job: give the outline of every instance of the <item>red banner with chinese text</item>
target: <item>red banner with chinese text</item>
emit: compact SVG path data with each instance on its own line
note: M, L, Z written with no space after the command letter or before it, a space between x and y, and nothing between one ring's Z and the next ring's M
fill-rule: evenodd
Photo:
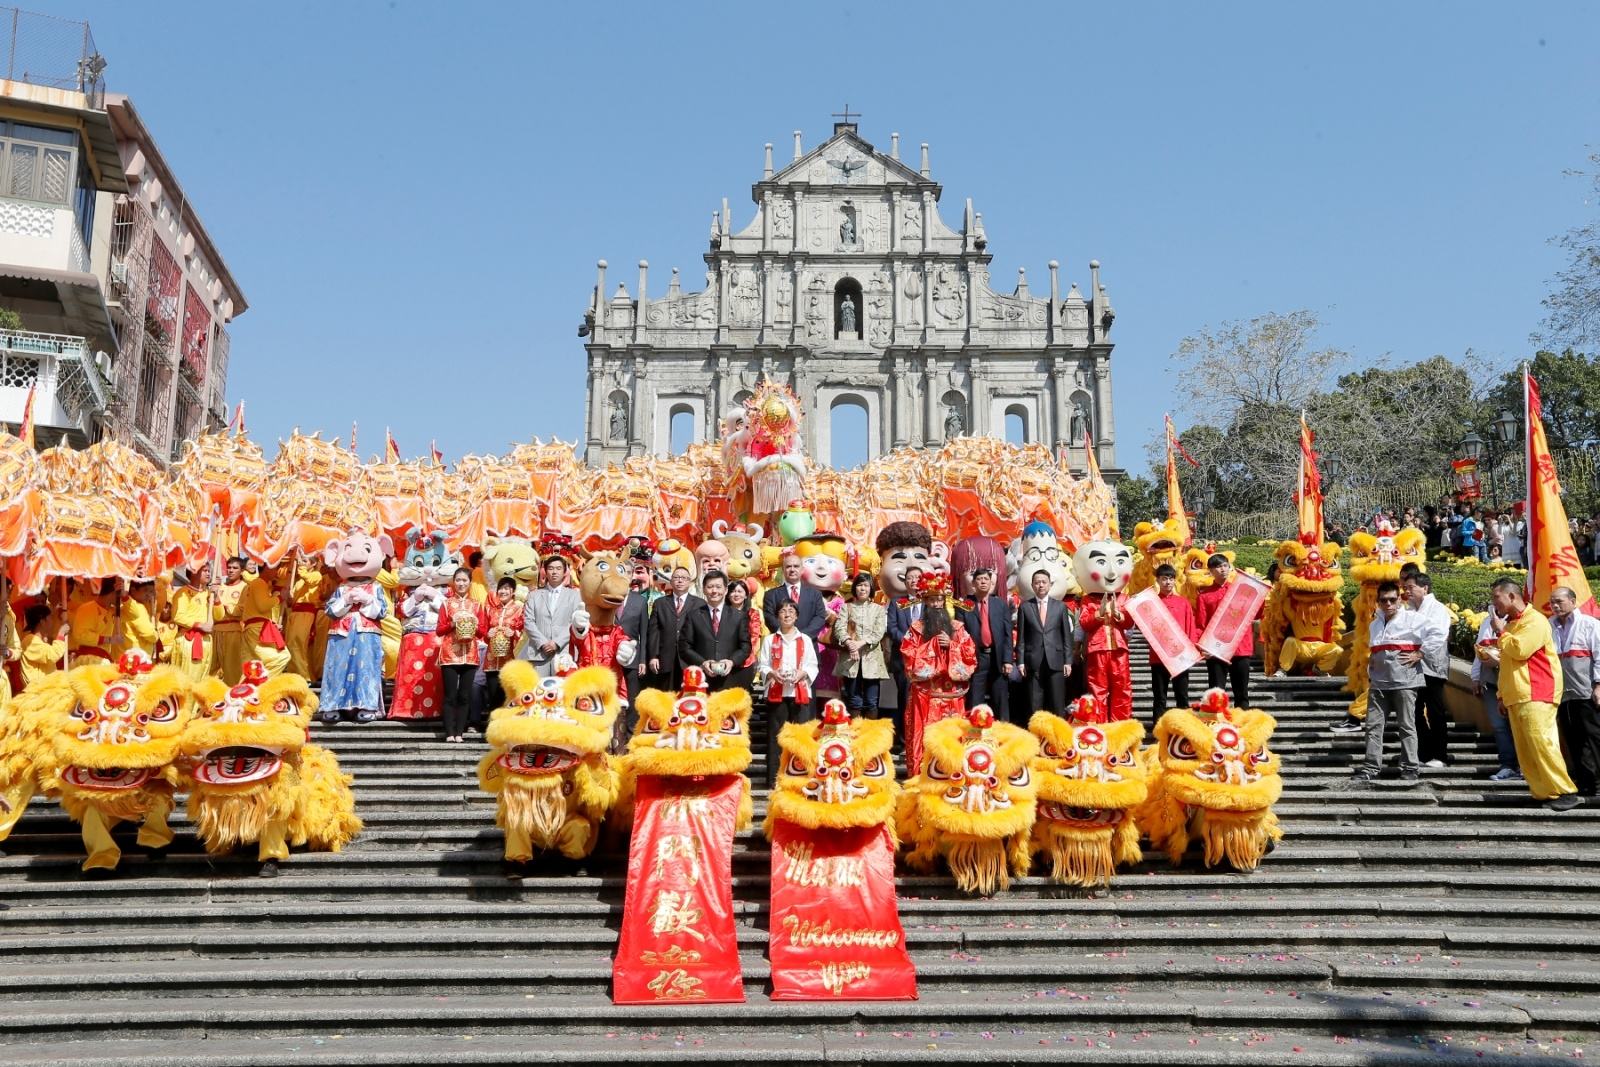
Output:
M815 830L780 821L773 824L769 953L774 1000L904 1000L917 998L915 970L908 953L898 912L894 875L894 852L886 826Z
M1151 587L1127 599L1125 606L1131 618L1150 644L1151 651L1172 676L1178 676L1200 662L1201 653L1173 617L1170 611L1162 602L1156 589Z
M1217 610L1196 644L1200 651L1208 656L1219 659L1230 659L1235 648L1260 613L1270 588L1267 584L1245 573L1236 571L1234 579L1230 582Z
M690 779L643 776L638 779L621 933L613 970L613 1000L620 1004L743 1002L745 998L732 909L732 846L743 781L737 774Z
M1452 460L1452 466L1457 486L1457 499L1464 501L1482 499L1481 481L1478 471L1478 461L1473 459Z

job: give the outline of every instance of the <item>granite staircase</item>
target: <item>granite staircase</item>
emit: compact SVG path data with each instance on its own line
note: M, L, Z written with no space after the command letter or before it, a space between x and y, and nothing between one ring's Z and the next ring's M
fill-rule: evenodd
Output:
M208 859L178 818L179 838L164 861L146 859L129 840L121 878L85 881L76 828L52 802L34 802L0 864L0 1055L1 1064L154 1065L603 1062L660 1060L770 1062L951 1060L1102 1063L1392 1063L1580 1060L1600 1033L1600 807L1555 814L1535 806L1522 783L1493 783L1493 742L1461 728L1452 737L1457 761L1409 788L1394 780L1351 789L1346 781L1361 738L1327 731L1343 706L1336 679L1255 679L1256 703L1280 719L1275 745L1285 755L1284 843L1250 876L1150 859L1097 896L1071 892L1034 877L991 899L966 898L945 877L901 877L901 914L919 973L921 999L913 1003L775 1003L766 996L767 847L757 831L740 837L733 865L747 1004L617 1007L609 1001L610 960L622 912L624 858L602 854L583 864L545 860L523 881L504 877L492 803L474 785L479 745L444 745L426 728L394 722L315 729L355 777L366 833L342 855L295 855L276 880L259 879L249 859Z

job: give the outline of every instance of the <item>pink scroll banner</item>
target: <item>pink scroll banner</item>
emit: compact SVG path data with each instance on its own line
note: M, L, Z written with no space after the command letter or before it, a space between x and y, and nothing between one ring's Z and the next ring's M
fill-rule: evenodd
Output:
M1215 613L1197 643L1199 650L1208 656L1219 659L1231 659L1235 648L1260 613L1270 589L1266 583L1243 572L1236 571L1234 579L1228 586Z
M1199 651L1162 601L1156 589L1151 587L1127 599L1125 603L1126 610L1150 645L1153 653L1170 675L1176 677L1197 664L1202 657Z

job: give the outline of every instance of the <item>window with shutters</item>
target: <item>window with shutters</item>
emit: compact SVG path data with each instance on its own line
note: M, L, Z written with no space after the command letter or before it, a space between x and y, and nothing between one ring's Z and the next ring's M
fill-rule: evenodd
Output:
M71 203L79 182L75 180L79 169L77 132L4 121L0 126L0 195L62 205Z

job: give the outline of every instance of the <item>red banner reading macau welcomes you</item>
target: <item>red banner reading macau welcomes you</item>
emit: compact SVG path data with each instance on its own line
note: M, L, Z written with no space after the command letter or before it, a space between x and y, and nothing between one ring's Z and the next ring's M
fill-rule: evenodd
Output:
M691 779L644 776L638 779L622 928L613 969L613 1000L619 1004L742 1002L745 998L732 909L731 852L743 782L737 774Z
M769 952L774 1000L904 1000L917 998L916 979L897 909L893 849L886 826L814 830L781 820L773 824Z

